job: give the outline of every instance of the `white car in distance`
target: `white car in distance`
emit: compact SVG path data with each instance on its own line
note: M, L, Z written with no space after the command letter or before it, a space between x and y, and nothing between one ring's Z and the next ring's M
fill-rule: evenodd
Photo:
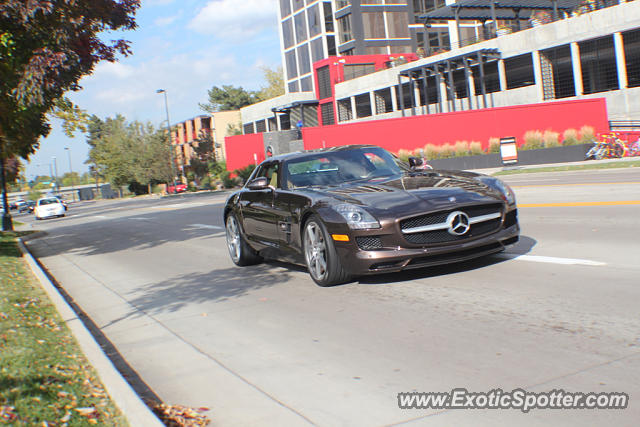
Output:
M62 203L58 198L54 197L45 197L39 199L34 210L35 217L37 220L54 217L64 217L66 209Z

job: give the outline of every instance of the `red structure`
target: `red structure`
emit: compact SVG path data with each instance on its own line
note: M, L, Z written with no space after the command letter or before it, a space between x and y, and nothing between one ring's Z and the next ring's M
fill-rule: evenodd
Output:
M604 98L564 101L474 110L369 121L313 128L303 128L303 137L305 149L311 149L352 144L375 144L393 152L403 149L413 150L429 144L438 145L460 141L479 141L486 150L491 137L497 138L512 136L516 138L518 145L522 145L525 132L532 130L550 130L561 133L570 128L578 130L585 125L592 126L597 133L609 131L606 103Z
M530 130L550 130L561 133L570 128L578 130L585 125L593 127L596 133L610 132L605 98L551 102L446 113L360 122L302 129L305 150L352 144L374 144L396 153L401 149L412 150L423 147L427 144L441 145L458 141L478 141L487 149L490 137L498 138L512 136L516 138L518 145L524 143L523 135ZM253 163L255 152L258 163L265 159L265 151L262 134L249 134L226 138L227 168L232 171Z

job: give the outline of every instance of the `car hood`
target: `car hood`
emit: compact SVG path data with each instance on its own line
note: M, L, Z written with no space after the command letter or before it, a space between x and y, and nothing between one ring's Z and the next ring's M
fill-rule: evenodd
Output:
M359 181L331 187L316 188L315 190L323 193L327 196L342 202L367 206L375 210L393 210L412 206L421 211L443 209L462 204L486 203L503 201L501 193L473 177L480 176L472 173L458 173L442 171L434 171L424 173L399 175L392 177L378 178L365 181Z

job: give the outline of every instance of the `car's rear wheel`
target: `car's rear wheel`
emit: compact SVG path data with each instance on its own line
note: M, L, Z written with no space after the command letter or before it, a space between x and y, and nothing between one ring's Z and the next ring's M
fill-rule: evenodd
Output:
M334 245L325 226L317 216L313 215L306 223L304 229L303 246L306 264L310 275L315 282L320 286L329 286L347 282L351 277L343 268L341 262Z
M241 230L235 214L231 213L227 216L226 225L226 235L227 245L232 261L239 266L246 266L256 264L262 261L262 259L246 242L242 236Z

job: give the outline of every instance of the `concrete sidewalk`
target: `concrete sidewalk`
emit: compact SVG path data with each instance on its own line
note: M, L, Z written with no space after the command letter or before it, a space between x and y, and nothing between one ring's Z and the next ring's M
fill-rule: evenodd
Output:
M554 167L573 166L594 164L615 163L621 163L633 161L640 161L640 157L624 157L626 158L595 160L587 160L576 162L570 162L546 164L530 165L512 165L494 168L476 169L471 169L468 171L491 175L497 172L508 170L527 170Z

